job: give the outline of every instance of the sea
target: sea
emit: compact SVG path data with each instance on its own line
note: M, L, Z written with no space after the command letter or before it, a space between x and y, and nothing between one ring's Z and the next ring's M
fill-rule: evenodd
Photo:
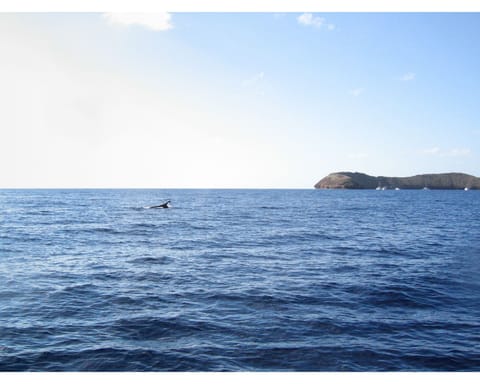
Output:
M356 371L480 371L480 191L401 190L397 191L354 190L88 189L4 189L0 191L0 371ZM171 209L148 208L171 199Z

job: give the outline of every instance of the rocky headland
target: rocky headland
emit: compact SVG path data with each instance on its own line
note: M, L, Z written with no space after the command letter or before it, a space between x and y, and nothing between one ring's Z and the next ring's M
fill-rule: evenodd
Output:
M315 189L411 189L422 189L426 188L431 189L480 189L480 178L468 174L460 173L425 174L408 177L397 177L371 176L363 173L353 172L336 172L328 175L315 184Z

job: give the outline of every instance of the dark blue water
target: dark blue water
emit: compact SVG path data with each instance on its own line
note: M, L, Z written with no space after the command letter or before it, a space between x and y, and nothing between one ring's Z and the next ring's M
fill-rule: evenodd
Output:
M480 370L480 191L344 191L288 190L0 190L0 370L80 371L145 370L219 371L228 370L365 371L402 370ZM142 208L171 198L173 207L167 210Z

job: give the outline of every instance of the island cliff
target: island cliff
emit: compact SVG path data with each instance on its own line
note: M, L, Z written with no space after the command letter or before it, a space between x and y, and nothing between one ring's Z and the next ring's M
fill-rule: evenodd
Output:
M371 176L363 173L353 172L336 172L328 175L315 184L315 189L375 189L379 187L389 189L421 189L425 188L432 189L480 189L480 178L462 173L422 174L410 177L399 177Z

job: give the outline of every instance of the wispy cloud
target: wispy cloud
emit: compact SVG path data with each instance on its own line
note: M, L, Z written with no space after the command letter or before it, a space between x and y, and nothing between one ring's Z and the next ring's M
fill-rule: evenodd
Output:
M463 157L468 156L471 154L471 150L468 148L453 148L446 153L446 156L455 157Z
M102 16L109 24L114 25L126 26L136 25L155 31L163 31L168 30L173 28L173 25L171 21L171 14L166 12L161 12L159 13L104 13Z
M421 151L423 154L430 155L435 155L439 153L440 152L440 148L438 147L431 147L433 148L428 148L424 149Z
M265 74L262 70L262 72L257 73L252 76L245 79L241 82L241 87L245 89L248 92L262 96L266 95L265 94Z
M416 74L412 72L408 72L401 76L400 79L402 81L411 81L415 79L416 75Z
M438 147L433 147L431 148L427 148L422 150L421 153L425 155L435 156L446 157L465 157L470 155L472 151L468 148L455 148L443 150Z
M357 97L364 93L365 89L363 88L356 88L348 91L348 93L352 96Z
M335 29L335 25L331 23L328 23L326 19L322 17L314 16L313 14L309 13L304 13L297 18L298 23L305 26L309 26L320 29L320 28L330 30L330 31Z
M264 72L260 72L251 77L242 81L242 87L251 87L257 85L263 81L265 77L265 76Z
M369 157L370 156L366 153L352 153L348 155L349 158L358 160L360 159L364 159Z

